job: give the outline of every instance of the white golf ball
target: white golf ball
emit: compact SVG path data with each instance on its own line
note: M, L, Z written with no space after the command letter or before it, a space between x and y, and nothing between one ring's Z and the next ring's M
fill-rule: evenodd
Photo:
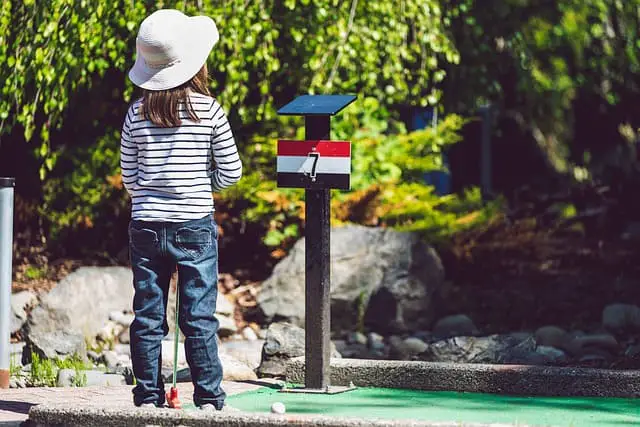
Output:
M283 414L286 412L286 408L284 404L281 402L276 402L272 404L271 409L271 413L278 414Z

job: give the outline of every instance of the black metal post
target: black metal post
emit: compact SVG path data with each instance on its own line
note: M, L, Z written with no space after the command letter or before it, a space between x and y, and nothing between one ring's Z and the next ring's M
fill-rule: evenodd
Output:
M309 389L324 389L329 386L330 356L330 189L311 190L306 188L305 193L306 198L305 233L306 268L305 287L305 353L306 357L305 370L305 387ZM305 140L330 140L330 116L305 116Z

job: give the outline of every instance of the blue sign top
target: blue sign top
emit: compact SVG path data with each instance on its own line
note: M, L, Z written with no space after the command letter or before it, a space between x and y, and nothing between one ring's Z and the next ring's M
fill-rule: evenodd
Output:
M277 114L284 115L334 115L356 100L356 95L303 95L298 97L278 110Z

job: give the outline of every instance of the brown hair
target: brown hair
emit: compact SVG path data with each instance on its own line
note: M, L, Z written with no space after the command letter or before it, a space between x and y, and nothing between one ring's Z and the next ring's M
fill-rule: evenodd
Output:
M206 95L210 95L208 88L208 72L206 64L198 71L198 73L187 82L177 87L171 89L154 91L148 90L143 90L142 103L140 109L140 113L144 118L161 127L175 127L181 124L179 105L184 103L189 119L199 123L200 119L195 112L190 100L189 93L191 91Z

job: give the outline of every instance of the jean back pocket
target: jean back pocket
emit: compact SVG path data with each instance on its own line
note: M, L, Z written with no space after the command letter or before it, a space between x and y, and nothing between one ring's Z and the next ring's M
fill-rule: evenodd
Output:
M207 228L195 228L184 227L177 230L176 235L176 246L194 259L198 258L204 254L204 252L210 248L212 244L212 231Z
M156 231L146 228L137 229L135 228L130 228L129 230L130 246L134 249L143 253L156 250L159 242L158 235Z

